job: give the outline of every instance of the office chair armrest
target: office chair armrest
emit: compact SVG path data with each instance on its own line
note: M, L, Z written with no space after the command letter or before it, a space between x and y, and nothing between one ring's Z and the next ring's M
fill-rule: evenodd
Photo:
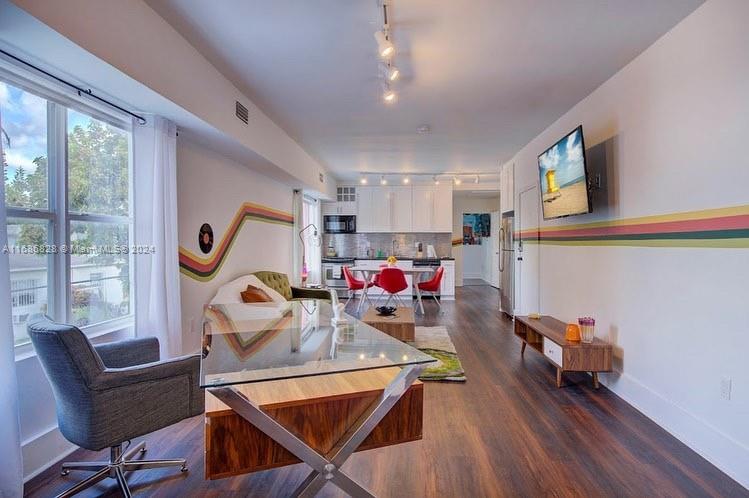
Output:
M330 291L326 289L322 289L300 288L291 286L292 294L292 299L312 299L331 300Z
M153 382L181 376L189 376L195 384L199 386L200 364L200 355L190 355L143 365L120 368L106 368L99 376L91 387L96 390L104 390L127 386L144 382Z
M93 346L107 368L122 368L149 363L158 362L160 358L159 349L159 340L155 337L148 337L144 338L137 338L102 344Z

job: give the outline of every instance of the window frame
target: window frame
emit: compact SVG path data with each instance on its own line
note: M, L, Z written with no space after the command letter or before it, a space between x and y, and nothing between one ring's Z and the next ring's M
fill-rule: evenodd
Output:
M47 101L47 150L48 200L47 209L10 207L6 205L6 217L24 220L47 221L47 243L59 247L63 244L70 246L70 224L75 221L127 225L128 243L132 247L134 233L133 128L131 119L102 106L67 95L59 90L59 86L52 81L35 75L4 60L0 60L0 81L42 98ZM67 122L68 108L125 131L128 139L128 216L121 216L70 212L68 204L68 185ZM58 252L47 256L47 311L54 319L70 323L72 319L72 271L70 254ZM136 310L135 257L130 251L128 257L130 307L127 315L80 327L85 334L91 338L115 332L133 331ZM29 340L14 345L17 359L35 354Z

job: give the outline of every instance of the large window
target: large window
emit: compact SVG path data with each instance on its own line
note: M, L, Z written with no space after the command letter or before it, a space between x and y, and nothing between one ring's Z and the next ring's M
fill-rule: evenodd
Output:
M42 312L90 331L132 318L131 293L132 281L130 243L132 228L130 193L131 174L130 133L127 123L117 118L55 99L42 89L0 79L0 114L2 118L3 162L8 220L8 245L5 249L9 254L11 278L11 298L15 344L27 343L26 323L30 314Z

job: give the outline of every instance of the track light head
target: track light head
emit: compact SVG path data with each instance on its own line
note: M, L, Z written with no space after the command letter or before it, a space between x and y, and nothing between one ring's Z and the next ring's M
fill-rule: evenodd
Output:
M378 45L378 53L380 57L384 59L388 59L392 57L395 52L395 48L392 42L386 36L385 32L379 30L374 33L375 39Z
M439 185L440 183L440 182L437 176L435 176L437 175L433 176L433 181L435 185Z
M457 185L461 185L462 181L459 177L454 177L454 184Z
M407 175L406 177L404 177L402 181L404 185L405 184L409 184L410 183L410 179Z
M474 182L475 184L479 184L480 182L480 176L478 175L475 176L475 180Z
M387 180L383 174L380 179L380 185L387 185Z
M361 176L359 182L361 183L359 184L366 185L368 182L368 180L366 176Z
M393 90L392 90L388 84L383 84L383 91L382 98L385 103L390 104L394 103L397 99L397 93Z

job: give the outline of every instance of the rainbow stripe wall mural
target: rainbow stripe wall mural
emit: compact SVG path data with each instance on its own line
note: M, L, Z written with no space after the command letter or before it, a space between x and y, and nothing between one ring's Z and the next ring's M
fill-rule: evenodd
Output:
M606 221L583 224L541 227L514 233L516 238L528 243L536 243L553 245L600 246L684 247L741 248L749 248L749 204L733 207Z
M213 254L206 258L202 258L181 246L179 250L179 266L182 274L199 281L208 281L214 278L225 261L239 232L246 221L254 221L292 227L294 220L292 214L253 203L246 202L242 205L234 216L229 226L219 243L215 245Z

